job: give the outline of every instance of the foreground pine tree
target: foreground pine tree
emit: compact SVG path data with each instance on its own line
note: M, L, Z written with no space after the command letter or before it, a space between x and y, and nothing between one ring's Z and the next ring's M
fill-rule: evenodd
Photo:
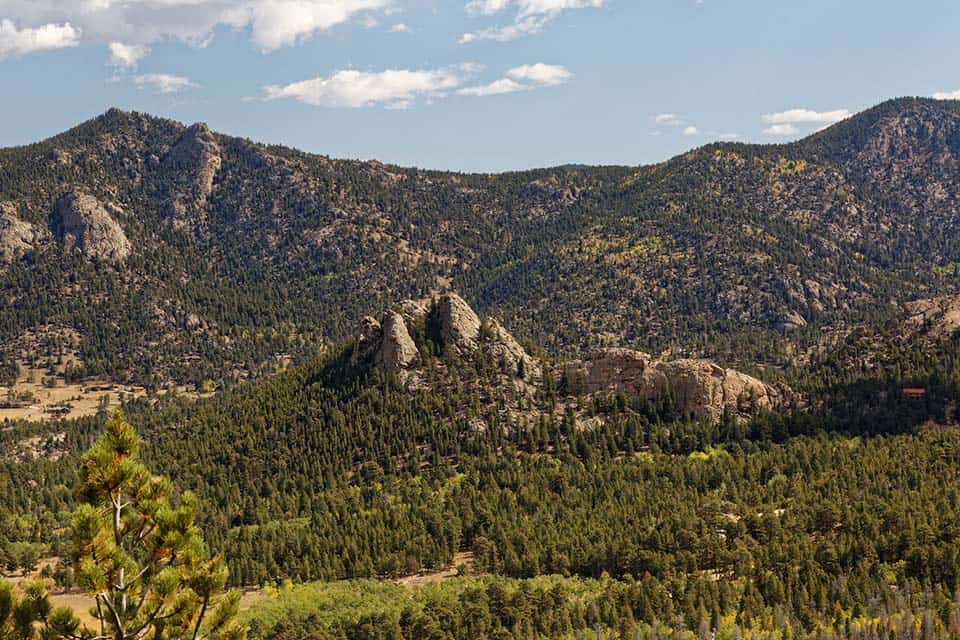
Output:
M230 640L242 639L243 631L230 624L239 604L239 592L222 593L228 574L222 559L210 557L195 521L199 503L191 492L176 494L170 480L152 475L138 460L139 437L118 410L107 422L103 436L82 459L77 497L79 504L72 521L75 566L80 587L94 594L100 629L93 630L95 640L198 640L215 637Z

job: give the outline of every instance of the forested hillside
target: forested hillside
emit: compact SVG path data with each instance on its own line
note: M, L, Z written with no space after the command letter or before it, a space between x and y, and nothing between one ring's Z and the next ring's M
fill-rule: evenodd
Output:
M495 175L455 174L331 159L215 134L208 129L115 110L42 143L0 151L0 282L7 299L0 326L6 378L15 378L15 362L32 336L47 336L47 352L74 351L50 336L68 329L80 338L67 377L77 379L95 375L156 387L171 383L229 383L273 371L288 355L299 361L349 337L359 318L399 299L454 289L510 326L523 341L570 355L603 344L719 356L730 365L788 361L793 342L809 342L807 335L825 324L886 316L891 304L956 290L958 163L960 159L960 107L956 102L904 99L888 102L792 145L714 144L658 165L643 167L568 167Z
M309 617L314 596L305 595L280 619L266 614L254 627L256 638L362 638L375 631L414 638L427 628L460 639L472 623L509 637L529 637L528 624L566 634L600 625L621 632L678 633L681 629L772 632L789 626L797 637L813 637L823 625L868 638L879 629L898 629L896 639L926 629L935 635L958 627L954 594L960 585L956 535L960 431L953 425L952 406L960 395L960 345L949 330L953 306L942 300L914 307L923 311L886 326L863 327L791 380L799 400L743 416L728 409L717 419L680 412L677 397L642 398L620 390L582 395L560 380L543 381L552 361L539 359L540 379L489 356L504 338L478 335L475 347L457 350L439 300L412 331L420 359L416 366L388 373L379 359L367 360L362 339L284 374L200 401L166 398L157 407L142 399L125 407L146 440L142 457L155 469L202 496L207 540L226 558L234 585L354 578L392 578L448 567L458 551L472 554L464 573L510 577L463 583L464 592L424 594L427 599L351 609L322 623ZM38 455L3 460L0 475L3 559L12 568L64 553L79 453L101 432L102 417L40 425L14 424L0 435L8 452L31 440ZM550 598L558 617L527 618L528 598ZM900 392L904 385L924 386L925 396L917 400ZM63 585L73 581L66 563L52 572ZM878 362L866 372L851 352ZM551 580L523 581L554 573ZM481 601L492 613L476 612Z

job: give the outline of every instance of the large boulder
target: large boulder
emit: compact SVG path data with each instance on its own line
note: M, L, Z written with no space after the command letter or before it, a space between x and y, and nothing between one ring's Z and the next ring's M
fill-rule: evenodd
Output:
M4 202L0 204L0 262L10 263L24 253L30 250L37 235L34 226L18 218L16 207L13 203Z
M74 190L62 195L56 203L56 229L65 249L79 251L89 257L112 263L121 263L131 254L131 244L119 223L111 216L103 205L93 196Z
M664 400L670 398L680 412L698 419L717 420L728 409L741 416L746 416L758 410L772 407L784 401L789 391L768 385L757 379L732 369L726 369L708 361L688 359L663 361L644 353L627 349L616 348L593 351L586 359L563 364L563 373L571 387L569 391L575 394L589 394L601 392L618 392L645 400Z

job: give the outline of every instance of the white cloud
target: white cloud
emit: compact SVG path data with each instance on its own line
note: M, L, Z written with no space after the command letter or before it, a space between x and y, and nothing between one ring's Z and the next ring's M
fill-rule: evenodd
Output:
M588 8L597 8L603 6L605 0L470 0L465 7L470 15L494 15L512 7L517 10L512 24L465 33L458 39L461 44L482 40L507 41L540 32L543 28L565 10Z
M550 86L562 84L568 81L573 76L565 67L558 65L549 65L540 63L529 65L523 65L512 69L507 72L507 76L512 79L518 81L528 81L540 86Z
M78 46L81 32L69 22L61 24L50 22L31 28L27 27L18 29L15 23L9 19L2 19L0 23L0 59L41 51Z
M824 112L819 112L807 109L793 109L782 112L764 115L762 117L763 122L770 124L826 123L831 124L847 118L852 115L849 110L843 109Z
M173 40L201 46L209 42L218 26L248 31L253 44L264 52L291 45L356 18L370 17L375 13L387 13L394 0L0 0L0 14L6 18L0 25L0 52L25 53L42 49L79 44L99 44L122 43L127 47L151 45L160 41ZM19 31L14 28L14 20L22 27ZM114 64L124 58L110 58Z
M718 137L720 140L727 141L736 140L740 138L740 134L736 133L720 133Z
M407 24L403 23L398 23L391 26L390 31L394 33L403 33L411 31L411 28Z
M392 69L379 72L367 72L352 70L340 70L326 78L319 77L287 85L269 85L264 88L267 100L290 98L315 106L346 108L359 108L380 105L396 108L408 108L417 97L438 97L460 86L471 71L471 67L452 67L443 69L421 70Z
M161 73L159 74L146 74L134 76L133 81L139 87L150 87L162 94L168 94L177 93L183 90L191 88L199 88L200 85L196 84L185 77Z
M511 2L511 0L470 0L466 6L466 11L472 15L492 15L505 9Z
M677 115L672 113L664 113L652 116L652 118L656 124L668 126L678 126L684 123L683 119Z
M766 129L763 130L763 133L768 135L783 136L792 136L800 133L800 130L795 125L787 123L782 124L774 124Z
M960 89L950 92L938 92L933 94L933 98L939 100L960 100Z
M464 88L458 91L459 95L482 96L496 95L528 90L541 87L557 86L566 82L573 77L572 73L563 66L538 63L518 66L507 71L505 77L485 85Z
M519 83L509 78L503 78L486 85L464 88L456 92L460 95L475 96L482 96L497 95L526 90L531 87Z
M129 45L118 42L112 42L108 44L111 55L109 61L111 65L124 68L134 68L142 58L149 54L150 48L144 45Z
M699 135L700 132L696 126L691 125L686 127L683 131L683 135L688 136L692 136Z
M391 0L258 0L251 3L249 22L252 28L251 35L255 44L264 51L268 51L293 44L297 41L318 31L327 30L337 25L348 21L358 13L382 8L389 4Z

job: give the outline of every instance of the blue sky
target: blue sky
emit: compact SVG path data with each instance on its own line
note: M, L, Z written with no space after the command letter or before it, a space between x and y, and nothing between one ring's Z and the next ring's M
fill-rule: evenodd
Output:
M167 0L0 0L0 74L5 98L0 104L0 147L40 140L115 106L192 122L205 120L214 130L338 157L373 158L404 165L470 171L495 171L572 163L637 165L659 161L719 138L773 143L794 139L888 98L905 95L960 97L960 4L954 0L808 0L802 3L773 0Z

